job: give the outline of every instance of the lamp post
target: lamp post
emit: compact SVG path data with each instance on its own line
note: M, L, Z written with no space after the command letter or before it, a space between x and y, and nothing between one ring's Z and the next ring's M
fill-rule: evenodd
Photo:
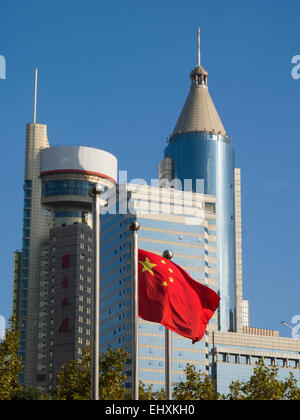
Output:
M165 388L166 400L171 400L172 398L172 338L170 330L169 331L166 327L165 330ZM173 253L169 250L165 250L163 253L163 257L171 261L173 257Z
M132 280L131 287L132 291L131 295L132 315L132 400L139 400L139 377L138 373L139 368L138 357L139 357L138 350L138 309L139 305L138 300L138 237L137 233L140 228L140 225L138 221L135 220L129 224L129 228L132 232L132 276L131 274Z
M99 326L100 304L100 195L103 190L101 184L97 184L92 188L91 192L93 199L93 263L94 279L93 288L94 292L93 297L93 326L92 359L92 400L97 401L99 400Z

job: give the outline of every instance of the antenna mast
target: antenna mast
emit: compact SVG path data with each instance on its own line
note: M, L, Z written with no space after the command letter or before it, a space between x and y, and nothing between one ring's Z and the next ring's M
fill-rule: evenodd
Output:
M37 90L38 74L38 68L36 68L35 73L35 80L34 97L34 112L33 123L36 124L37 105Z
M198 27L198 33L197 31L198 37L198 67L200 67L201 63L200 47L200 27Z

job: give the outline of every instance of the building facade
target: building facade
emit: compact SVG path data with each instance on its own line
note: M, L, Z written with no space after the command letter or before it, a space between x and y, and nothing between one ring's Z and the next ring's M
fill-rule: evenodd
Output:
M139 248L161 255L167 249L171 249L175 256L174 261L186 270L196 280L217 291L217 247L215 197L177 190L127 184L120 186L107 197L108 205L101 216L101 236L100 333L101 352L108 347L112 348L125 347L130 354L126 372L128 377L127 388L131 388L131 330L132 326L131 313L131 233L128 229L128 224L133 220L140 222L139 239ZM161 325L139 320L139 379L149 385L153 384L155 389L164 388L165 362L165 329ZM172 332L173 361L172 376L174 384L184 378L183 371L186 363L192 363L203 372L208 372L209 368L208 343L204 340L193 345L191 341ZM210 323L210 331L218 331L218 314L215 314Z
M51 295L46 291L50 280L52 285L61 284L61 273L55 274L56 267L47 262L47 258L52 255L49 243L53 229L65 227L73 224L92 227L92 198L89 191L96 183L100 183L105 191L111 188L117 183L117 159L112 155L102 150L94 148L75 146L50 147L47 134L47 125L32 123L27 125L25 164L23 242L22 253L15 253L15 263L21 264L21 272L15 277L14 288L14 314L21 322L20 352L25 368L20 380L23 383L34 387L41 386L41 379L45 373L39 369L47 358L46 352L41 350L47 349L50 331L61 329L55 323L59 321L52 316L50 320L47 313L53 309L47 300ZM50 299L60 299L59 287L55 287L58 294ZM47 377L44 382L51 387ZM72 259L76 258L70 253ZM65 355L61 360L66 360Z
M93 253L92 244L92 229L86 224L76 222L51 229L48 241L42 245L40 259L42 268L40 278L39 321L38 325L37 384L39 388L48 392L55 389L57 375L61 370L63 365L72 360L76 360L82 356L84 347L91 345L92 317L92 291L93 287L92 278L92 257Z
M208 86L208 74L200 64L190 73L191 84L190 92L165 150L165 158L160 167L160 177L165 176L169 179L173 177L180 180L183 184L187 185L187 180L191 180L191 188L195 193L203 184L203 193L215 196L218 209L217 225L218 235L218 289L221 299L219 315L219 328L223 331L237 331L236 271L235 207L235 155L231 140L225 130L209 93ZM166 165L169 167L170 175L167 174Z

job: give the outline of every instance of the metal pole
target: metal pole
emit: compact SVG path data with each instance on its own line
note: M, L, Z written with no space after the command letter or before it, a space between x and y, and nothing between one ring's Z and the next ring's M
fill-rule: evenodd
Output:
M198 66L202 65L201 64L201 60L200 49L200 29L199 27L197 32L198 38Z
M35 73L35 79L34 96L34 110L33 123L36 124L37 117L36 119L37 112L37 91L38 75L38 68L36 68Z
M172 340L171 331L166 328L165 329L165 388L166 400L172 400ZM173 259L173 254L171 250L167 250L163 252L163 257L169 260Z
M99 400L99 326L100 304L100 195L102 191L102 186L98 184L91 191L93 198L93 249L94 254L93 263L94 273L93 308L93 326L92 359L92 400L97 401Z
M299 332L296 328L292 327L289 325L284 321L280 323L284 325L287 327L298 335L300 336L300 330Z
M139 305L138 300L138 237L137 232L140 227L139 223L136 220L129 224L129 228L132 232L132 281L131 285L132 291L131 297L132 305L132 400L139 400L139 368L138 339L138 309Z

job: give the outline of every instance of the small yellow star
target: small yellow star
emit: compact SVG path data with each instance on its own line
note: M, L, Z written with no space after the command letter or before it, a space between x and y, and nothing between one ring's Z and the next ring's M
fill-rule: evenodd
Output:
M150 258L146 257L145 261L139 261L139 262L143 267L142 272L149 271L153 276L154 274L152 270L153 267L157 266L157 264L152 264L149 259Z
M170 276L169 280L172 284L174 281L175 280L171 277Z
M161 263L165 265L167 263L163 260L161 260Z
M172 273L173 273L173 271L170 267L169 269L169 272Z
M169 286L168 285L166 281L165 281L161 284L165 287Z

